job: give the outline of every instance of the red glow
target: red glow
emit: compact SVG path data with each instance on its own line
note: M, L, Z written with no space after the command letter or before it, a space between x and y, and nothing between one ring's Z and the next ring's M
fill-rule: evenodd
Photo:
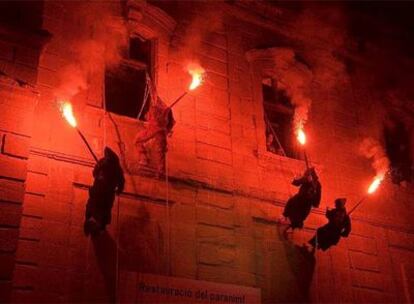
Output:
M384 176L377 176L370 185L367 192L369 193L367 194L371 194L373 193L377 190L381 183L384 178Z
M62 114L62 115L73 128L77 127L77 122L75 117L74 116L72 106L70 102L66 101L62 102L61 101L60 110Z
M189 87L189 90L194 90L202 84L203 80L203 75L205 72L205 70L200 66L195 64L191 64L190 66L189 64L188 71L191 76L192 74L192 81Z
M306 143L306 135L302 128L301 128L297 130L297 138L299 142L301 145L305 145Z

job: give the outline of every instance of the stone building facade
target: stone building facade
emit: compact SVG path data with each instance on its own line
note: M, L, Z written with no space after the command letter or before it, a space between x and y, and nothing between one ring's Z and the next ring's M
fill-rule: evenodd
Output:
M375 173L369 160L358 153L358 145L366 136L382 140L379 131L381 101L387 92L374 89L366 72L370 67L358 58L358 43L338 25L348 22L343 7L312 7L304 11L287 5L243 1L207 2L164 2L135 0L102 4L50 1L34 2L33 7L9 3L10 18L3 18L0 28L0 235L0 301L27 302L131 301L129 288L134 285L134 273L145 273L261 288L262 302L410 302L414 294L414 228L412 223L414 191L412 185L400 186L386 179L378 191L352 214L352 234L327 252L317 252L314 258L304 255L299 246L310 238L317 227L325 223L324 211L336 197L347 196L349 209L363 196ZM114 66L123 65L140 70L142 60L164 103L169 104L186 90L191 79L187 69L187 62L195 61L206 70L206 79L198 89L191 92L172 109L176 123L166 152L166 176L159 178L151 165L141 166L134 140L136 134L147 126L145 120L111 111L109 61ZM267 146L263 83L269 79L281 83L289 99L301 98L310 101L306 129L308 136L307 154L318 172L323 186L322 203L308 218L302 231L296 231L286 240L277 222L287 199L297 190L291 184L292 177L303 172L305 165L300 147L293 147L295 156L286 157L270 151ZM98 156L102 156L103 146L109 146L119 154L126 178L125 192L116 199L108 232L94 240L85 237L83 231L84 209L92 179L94 161L75 130L62 118L57 102L61 90L69 95L79 127ZM108 58L100 46L121 50ZM127 36L126 42L105 34L112 32ZM132 43L137 45L138 52L132 53Z

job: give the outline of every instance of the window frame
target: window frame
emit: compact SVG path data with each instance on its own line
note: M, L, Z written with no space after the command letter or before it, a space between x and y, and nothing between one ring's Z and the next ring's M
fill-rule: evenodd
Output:
M138 71L147 69L147 64L141 61L132 59L129 58L129 43L128 47L125 51L126 55L127 53L128 58L123 57L120 62L118 66L124 66L128 68L134 69ZM150 55L150 59L151 61L149 75L151 79L155 84L156 81L156 75L155 71L156 61L156 54L158 39L156 38L147 39L151 42ZM129 119L143 123L147 122L141 117L145 117L145 112L140 118L126 115L111 111L107 110L107 112L124 118ZM129 35L129 39L139 37L146 39L137 33L132 33ZM107 109L106 90L106 83L105 85L105 89L103 93L105 96L104 102L105 102L104 108ZM107 66L105 66L104 75L105 73L104 79L106 78Z

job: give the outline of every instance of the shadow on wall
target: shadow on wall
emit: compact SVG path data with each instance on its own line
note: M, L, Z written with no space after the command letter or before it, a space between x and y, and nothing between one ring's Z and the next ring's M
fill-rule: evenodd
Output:
M298 302L307 303L311 302L310 295L310 289L312 282L315 265L316 260L314 254L309 251L306 247L299 246L284 238L282 235L281 227L277 225L278 235L282 242L284 247L287 260L289 267L295 279L298 290L299 291L296 296L293 300L293 302Z
M144 204L140 204L135 212L130 212L120 217L120 234L119 243L122 253L120 257L119 265L121 269L134 272L142 272L160 274L165 273L164 256L164 238L161 227L156 221L152 220L149 212Z
M281 227L276 223L260 219L255 219L256 242L255 245L255 256L257 287L261 288L262 292L262 303L305 303L311 301L309 292L312 282L313 274L315 266L315 259L313 255L283 237L283 226Z
M94 296L93 292L89 294L88 301L108 302L115 303L117 294L117 272L124 270L131 272L141 272L159 274L165 274L165 269L164 238L159 224L151 220L150 214L144 205L140 204L133 216L125 214L120 217L119 242L117 248L117 243L109 233L105 231L98 236L91 239L92 242L98 270L105 290L95 290L99 293ZM91 286L95 286L92 282Z
M98 266L104 280L107 296L108 302L115 303L116 299L116 290L117 268L117 247L116 243L106 230L98 236L91 239L93 244L95 254Z

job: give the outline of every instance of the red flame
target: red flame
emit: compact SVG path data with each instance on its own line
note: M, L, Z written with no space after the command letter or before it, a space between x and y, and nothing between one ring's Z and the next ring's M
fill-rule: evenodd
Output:
M370 185L367 192L369 193L367 194L371 194L373 193L377 190L384 178L384 176L376 176L373 181Z
M203 75L205 72L205 70L200 66L196 64L190 64L188 68L188 71L191 76L192 74L192 81L189 87L189 90L194 90L202 84L203 80Z
M70 102L66 101L60 103L60 110L62 114L62 115L73 128L77 127L77 123L76 119L73 114L72 104Z
M305 145L306 143L306 135L302 128L299 128L296 132L297 139L301 145Z

